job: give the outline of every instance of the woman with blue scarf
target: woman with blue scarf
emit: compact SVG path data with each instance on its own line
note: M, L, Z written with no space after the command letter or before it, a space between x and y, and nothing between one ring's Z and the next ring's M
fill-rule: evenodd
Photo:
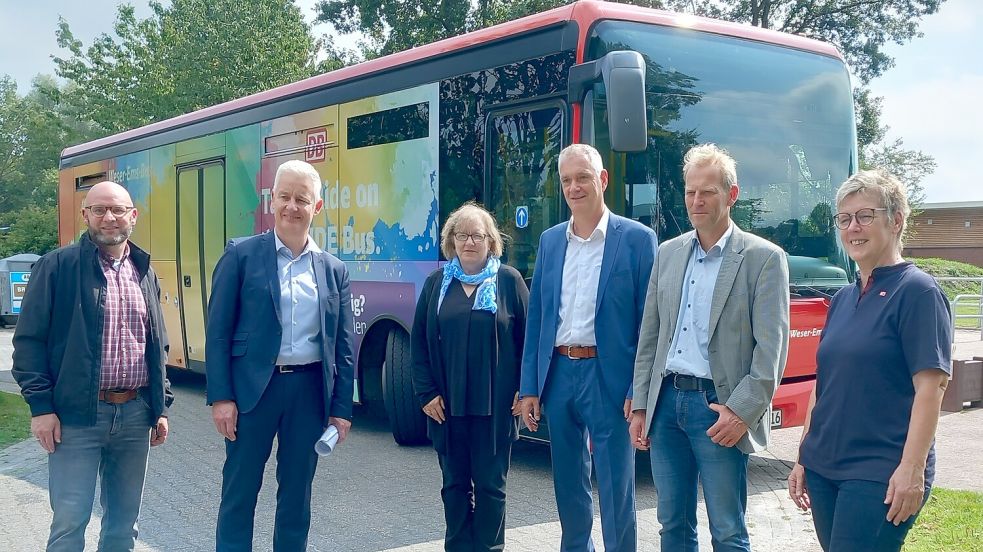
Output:
M443 477L442 496L446 524L445 551L477 551L504 550L505 535L505 490L512 443L519 436L516 420L520 367L529 291L519 271L500 262L504 243L490 213L471 201L450 214L441 233L441 250L449 262L428 277L418 300L412 333L413 384L424 413L428 416L428 433L436 450Z

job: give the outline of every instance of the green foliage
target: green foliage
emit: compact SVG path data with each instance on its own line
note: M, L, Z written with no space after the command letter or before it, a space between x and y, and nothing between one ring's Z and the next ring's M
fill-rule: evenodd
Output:
M826 41L836 45L864 85L894 65L894 59L882 50L890 42L902 44L920 36L918 29L921 19L936 12L944 0L882 0L877 2L849 0L633 0L626 3L690 13L772 29ZM341 33L361 32L368 38L362 53L369 58L404 50L566 4L573 0L480 0L476 2L465 0L322 0L318 5L319 21L332 23Z
M26 97L18 96L15 82L9 77L0 78L0 226L9 228L0 235L0 257L19 252L44 253L57 245L57 171L59 154L67 146L112 134L303 79L318 71L340 67L349 59L336 54L315 65L322 42L315 40L294 0L174 0L166 4L151 1L152 17L137 20L132 5L120 5L112 32L100 34L88 47L74 36L67 21L60 19L56 33L59 45L70 55L55 59L57 74L69 82L62 87L50 76L38 77Z
M932 490L928 503L923 509L909 533L902 552L942 552L946 551L973 552L983 552L983 494L967 491L957 491L937 488Z
M0 449L4 448L9 445L25 439L30 435L30 412L28 406L20 396L0 391Z
M112 34L100 34L88 48L73 36L67 21L60 19L57 35L59 45L71 53L67 58L55 57L56 73L74 84L66 99L82 119L96 123L95 137L123 131L296 81L309 76L316 70L315 59L322 44L313 38L310 29L293 0L174 0L166 5L151 1L153 16L138 21L131 6L124 4L119 7Z
M58 247L58 215L56 206L32 206L5 214L9 228L6 232L0 234L0 259L19 253L33 253L41 255Z
M926 195L920 181L934 172L937 164L933 157L918 150L904 150L902 139L898 138L893 143L881 143L868 147L861 162L861 168L880 167L888 169L904 183L907 187L909 202L916 211L924 201Z
M923 17L936 13L944 0L885 0L875 1L838 0L669 0L665 3L672 9L679 11L690 11L695 7L695 14L743 23L822 40L837 46L860 81L865 84L894 65L894 59L884 52L883 47L890 42L902 44L921 36L918 27Z
M15 82L7 76L0 80L0 226L7 229L0 234L0 258L23 252L43 253L55 247L57 242L57 220L55 207L58 181L57 169L60 150L77 135L77 130L62 114L58 87L50 77L35 78L31 91L24 97L17 96Z
M914 264L927 273L937 278L948 277L960 277L983 278L983 268L970 264L938 258L909 258ZM958 294L980 294L980 282L944 282L939 282L947 297L951 300Z
M330 23L341 33L360 33L366 38L360 45L360 52L350 57L349 61L379 57L516 19L567 4L574 0L479 0L475 2L467 0L321 0L318 5L318 21ZM637 0L629 3L662 9L665 3L659 0Z
M917 30L922 18L937 12L944 0L883 0L878 2L849 0L630 0L625 3L700 15L771 29L826 41L836 46L846 59L861 84L854 90L857 124L857 135L862 167L881 166L892 171L907 184L914 204L920 203L924 195L919 182L935 170L934 159L919 151L905 150L900 139L890 143L883 143L888 127L880 125L881 97L872 96L866 84L894 65L894 59L882 50L889 43L903 44L922 34ZM361 45L361 52L343 52L333 58L339 64L351 63L363 58L371 59L543 11L566 4L573 0L399 0L322 0L318 5L318 21L330 23L341 33L361 33L367 38Z

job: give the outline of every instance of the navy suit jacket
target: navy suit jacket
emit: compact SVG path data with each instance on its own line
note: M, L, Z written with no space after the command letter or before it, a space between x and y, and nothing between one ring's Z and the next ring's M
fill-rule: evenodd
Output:
M632 395L633 370L647 288L658 244L655 232L636 221L610 213L595 306L595 334L602 377L602 384L613 400L623 401ZM567 246L566 230L569 222L564 222L544 231L540 239L531 291L521 371L520 396L542 396L547 381L558 327L563 268Z
M234 399L240 412L247 413L256 407L271 378L281 345L280 283L278 278L274 235L271 231L259 235L232 240L215 268L208 308L206 341L207 403ZM321 313L322 370L324 375L325 425L329 416L352 419L354 365L353 356L353 319L348 271L344 263L329 253L323 252L312 255Z

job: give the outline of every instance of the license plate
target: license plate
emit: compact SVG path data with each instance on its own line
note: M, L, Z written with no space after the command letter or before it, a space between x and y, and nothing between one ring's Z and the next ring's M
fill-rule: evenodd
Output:
M783 414L781 409L773 409L771 412L771 428L776 429L782 427Z

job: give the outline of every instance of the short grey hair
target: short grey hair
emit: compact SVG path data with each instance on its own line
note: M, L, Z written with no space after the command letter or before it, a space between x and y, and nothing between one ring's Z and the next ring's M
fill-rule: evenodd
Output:
M485 208L473 201L468 201L449 215L445 222L441 232L441 250L447 260L453 259L456 255L454 236L460 226L467 222L479 222L484 226L487 233L488 246L490 254L497 257L502 256L504 248L503 236L498 229L493 217Z
M719 170L725 191L729 191L737 183L736 160L725 150L712 143L708 143L692 147L684 156L683 176L684 180L692 169L705 166L715 167Z
M600 176L600 174L604 169L601 156L597 149L587 144L572 144L563 149L559 154L557 165L558 171L565 160L571 156L580 155L587 158L596 176Z
M322 196L321 190L322 186L321 177L315 168L310 164L304 161L298 160L290 160L281 164L277 169L274 180L273 190L276 190L283 174L290 174L307 178L310 182L314 184L316 200L320 200Z
M896 177L885 169L876 168L869 170L861 170L846 180L839 188L836 195L837 211L842 202L849 196L859 193L866 193L878 199L882 207L887 209L888 219L893 223L895 214L900 213L902 217L901 228L897 238L897 243L899 251L903 248L903 239L907 228L908 218L911 213L906 186Z

